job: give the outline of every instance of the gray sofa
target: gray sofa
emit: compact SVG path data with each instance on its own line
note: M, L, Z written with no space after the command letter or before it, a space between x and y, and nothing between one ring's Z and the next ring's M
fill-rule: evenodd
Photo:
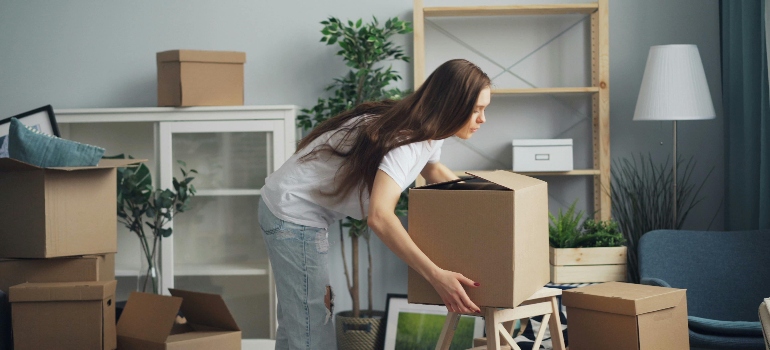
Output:
M692 347L711 349L750 349L765 350L765 344L756 308L770 293L770 230L718 232L709 231L658 230L645 233L639 243L638 254L641 283L645 284L687 289L690 343Z

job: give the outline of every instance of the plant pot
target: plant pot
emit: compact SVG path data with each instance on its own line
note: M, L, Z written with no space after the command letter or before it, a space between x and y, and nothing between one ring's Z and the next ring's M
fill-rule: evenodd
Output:
M335 314L335 322L337 345L337 350L379 350L383 348L384 340L384 323L382 323L385 313L382 311L373 311L371 317L367 311L361 311L361 317L352 317L353 311L344 311Z
M594 282L625 281L627 268L627 247L564 248L556 248L550 247L550 274L552 283L583 283Z

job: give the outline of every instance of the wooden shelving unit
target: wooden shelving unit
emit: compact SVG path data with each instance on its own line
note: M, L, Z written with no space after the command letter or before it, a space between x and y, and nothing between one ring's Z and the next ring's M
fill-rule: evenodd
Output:
M414 28L414 88L416 89L425 81L425 17L470 17L493 16L542 15L590 14L591 86L578 87L516 89L496 89L491 92L496 96L536 94L592 94L592 133L593 169L574 170L567 172L522 173L526 175L543 176L593 176L594 184L594 208L597 219L608 220L611 216L611 201L609 193L610 181L609 76L609 49L608 0L601 0L597 2L582 4L489 6L445 7L423 7L423 0L414 0L413 24Z

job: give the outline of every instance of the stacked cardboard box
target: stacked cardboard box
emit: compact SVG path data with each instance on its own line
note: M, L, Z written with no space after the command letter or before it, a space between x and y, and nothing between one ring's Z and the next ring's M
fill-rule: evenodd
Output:
M4 157L0 162L0 192L3 196L0 206L0 265L0 292L8 296L8 300L0 300L0 310L7 309L10 301L11 321L13 332L13 347L18 350L33 349L116 349L115 301L114 297L116 288L114 258L117 248L116 168L134 163L138 160L102 160L99 165L91 167L42 168ZM11 344L0 344L0 349L9 349ZM9 337L1 337L9 330L0 329L0 339Z

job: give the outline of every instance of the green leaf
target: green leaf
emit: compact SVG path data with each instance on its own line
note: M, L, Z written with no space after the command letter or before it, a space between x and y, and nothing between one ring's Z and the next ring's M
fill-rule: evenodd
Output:
M162 228L159 230L159 234L164 238L167 238L171 236L172 234L172 228Z

